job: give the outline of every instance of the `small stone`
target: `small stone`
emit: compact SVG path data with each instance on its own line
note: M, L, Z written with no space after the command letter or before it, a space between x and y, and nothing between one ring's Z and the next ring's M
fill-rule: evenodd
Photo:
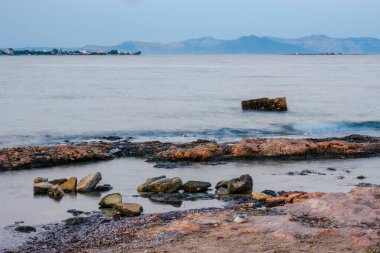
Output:
M366 178L365 176L361 175L357 177L357 179L362 180Z
M189 181L185 183L182 188L184 191L185 192L192 193L203 192L207 191L210 186L211 188L211 183L207 182L197 181Z
M336 168L328 167L330 168L328 168L325 170L332 171L336 171Z
M37 177L37 179L36 177L33 181L33 184L35 184L43 182L48 182L48 178Z
M49 190L53 187L53 185L47 182L42 182L34 184L34 193L37 194L47 194Z
M233 218L233 221L236 223L246 223L248 219L248 215L246 214L237 214L239 215L235 215Z
M78 192L89 192L94 191L97 184L101 181L102 177L101 173L99 172L93 172L88 175L80 180L78 184L78 189L77 187Z
M25 233L36 232L36 228L32 226L23 225L21 226L17 226L15 229L16 231Z
M257 201L266 200L268 198L272 197L264 193L256 193L252 195L252 199L259 200Z
M60 185L66 182L67 181L69 180L65 178L61 178L59 179L55 179L48 182L54 185Z
M70 177L66 182L60 185L60 188L65 192L74 192L76 191L77 179L76 177Z
M53 185L51 189L48 190L48 196L54 199L58 200L62 199L62 198L64 195L64 191L57 185Z
M346 177L342 176L338 176L337 179L344 179Z
M109 191L113 189L113 187L109 184L103 184L105 185L100 185L95 188L96 191L103 192Z
M101 199L100 204L99 202L100 207L105 208L109 208L114 206L114 205L122 202L122 197L120 193L112 193L114 194L109 194L105 196Z
M123 216L127 216L131 217L132 216L136 216L140 215L143 211L143 207L140 205L136 203L119 203L114 205L114 208L117 213Z

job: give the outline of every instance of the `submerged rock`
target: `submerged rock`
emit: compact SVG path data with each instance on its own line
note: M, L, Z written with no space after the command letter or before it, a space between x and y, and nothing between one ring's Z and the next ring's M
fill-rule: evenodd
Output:
M55 179L48 182L54 185L60 185L66 182L67 181L69 180L66 178L62 178L58 179Z
M57 185L53 185L48 191L48 196L54 199L58 200L62 199L62 198L64 195L64 191Z
M78 189L77 187L78 192L89 192L94 191L97 184L101 181L102 177L101 173L99 172L93 172L88 175L80 180L78 184Z
M74 192L76 191L77 179L76 177L72 177L67 180L67 181L60 185L60 188L65 192Z
M103 192L109 191L113 189L113 187L109 184L103 184L105 185L100 185L95 188L96 191Z
M182 189L186 192L192 193L203 192L207 191L210 186L211 188L211 183L207 182L197 181L187 181L182 187Z
M266 98L262 98L244 101L241 102L242 109L245 110L252 110L273 111L287 111L287 104L286 99L285 97L282 97L273 99Z
M36 228L32 226L23 225L21 226L17 226L15 229L16 231L24 233L36 232Z
M101 199L100 204L99 202L100 207L105 208L109 208L114 206L115 204L122 203L122 197L120 193L112 193L114 194L109 194L105 196Z
M250 194L252 193L253 185L253 181L251 176L247 174L245 175L243 175L238 178L232 179L228 182L228 190L229 194Z
M53 185L47 182L42 182L34 184L34 193L37 194L47 194L49 190L53 187Z
M113 207L118 214L123 216L127 216L131 217L132 216L136 216L140 215L143 211L143 207L140 205L136 203L118 203L113 206Z
M35 184L43 182L48 182L48 178L37 177L37 179L36 177L33 181L33 184Z
M147 187L148 192L161 193L171 193L179 191L182 187L182 181L179 177L176 177L172 178L163 178L155 181L149 184Z

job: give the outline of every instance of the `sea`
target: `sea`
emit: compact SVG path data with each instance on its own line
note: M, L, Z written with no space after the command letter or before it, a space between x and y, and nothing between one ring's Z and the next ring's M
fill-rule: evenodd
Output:
M357 134L380 136L380 56L364 55L309 56L305 55L256 55L142 56L0 56L0 148L33 145L47 145L96 140L105 136L117 136L135 141L157 140L175 142L187 142L199 139L207 139L226 142L255 137L322 138ZM181 177L184 182L188 180L206 180L214 184L220 180L237 177L243 174L251 174L254 182L254 193L264 190L347 191L361 182L380 184L380 158L372 158L337 160L288 161L245 161L212 166L200 163L174 169L154 168L154 164L135 158L122 158L109 161L60 166L50 168L8 172L0 172L0 228L4 246L12 241L11 232L16 222L22 221L28 225L38 225L55 222L71 217L67 210L98 211L98 202L105 193L92 195L81 194L67 195L59 202L44 196L33 196L32 178L42 176L50 179L75 176L80 178L93 171L100 171L103 176L102 183L110 183L115 188L109 193L120 192L124 201L142 203L145 214L205 207L220 207L226 203L220 200L186 201L179 203L161 203L137 195L136 186L150 177L161 175ZM273 98L286 96L288 107L288 112L272 112L242 111L241 100L265 97ZM290 176L288 172L298 172L307 169L314 172L305 176L297 175ZM365 176L364 181L356 178L361 175Z

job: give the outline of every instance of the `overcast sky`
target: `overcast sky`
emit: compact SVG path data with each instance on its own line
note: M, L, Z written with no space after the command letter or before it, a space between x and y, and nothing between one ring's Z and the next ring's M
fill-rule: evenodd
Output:
M335 37L380 37L380 0L0 0L0 47L50 46L63 47L72 47L90 44L105 45L113 45L128 40L136 40L166 42L179 41L187 39L208 36L224 39L232 39L245 35L272 36L292 38L313 34L322 34Z

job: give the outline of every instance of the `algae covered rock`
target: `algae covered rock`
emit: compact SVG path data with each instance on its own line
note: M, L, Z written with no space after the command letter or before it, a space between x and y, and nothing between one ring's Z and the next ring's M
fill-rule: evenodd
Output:
M155 181L165 178L167 177L164 175L160 176L151 178L148 178L145 183L138 185L137 190L139 192L147 192L149 191L148 186Z
M100 207L105 208L110 208L114 206L114 205L122 202L122 197L120 193L112 193L114 194L109 194L105 196L101 199L100 204L99 202Z
M182 181L179 177L175 177L173 178L163 178L155 181L151 183L147 186L147 190L148 192L161 193L171 193L179 191L182 187Z
M272 111L287 111L287 105L286 98L284 97L279 97L281 98L277 98L271 99L267 98L251 99L253 100L242 101L241 104L243 110L251 110Z
M64 196L64 191L57 185L53 185L48 191L48 196L54 199L59 200Z
M136 216L140 215L143 211L143 207L140 205L136 203L118 203L113 206L113 207L116 212L120 215L124 216L128 216L130 217L132 216Z
M192 193L203 192L207 191L210 186L211 188L211 183L207 182L197 181L187 181L182 187L182 188L185 192Z
M93 172L88 175L80 180L78 184L77 191L80 192L90 192L94 191L97 184L101 181L102 177L101 173L99 172Z

